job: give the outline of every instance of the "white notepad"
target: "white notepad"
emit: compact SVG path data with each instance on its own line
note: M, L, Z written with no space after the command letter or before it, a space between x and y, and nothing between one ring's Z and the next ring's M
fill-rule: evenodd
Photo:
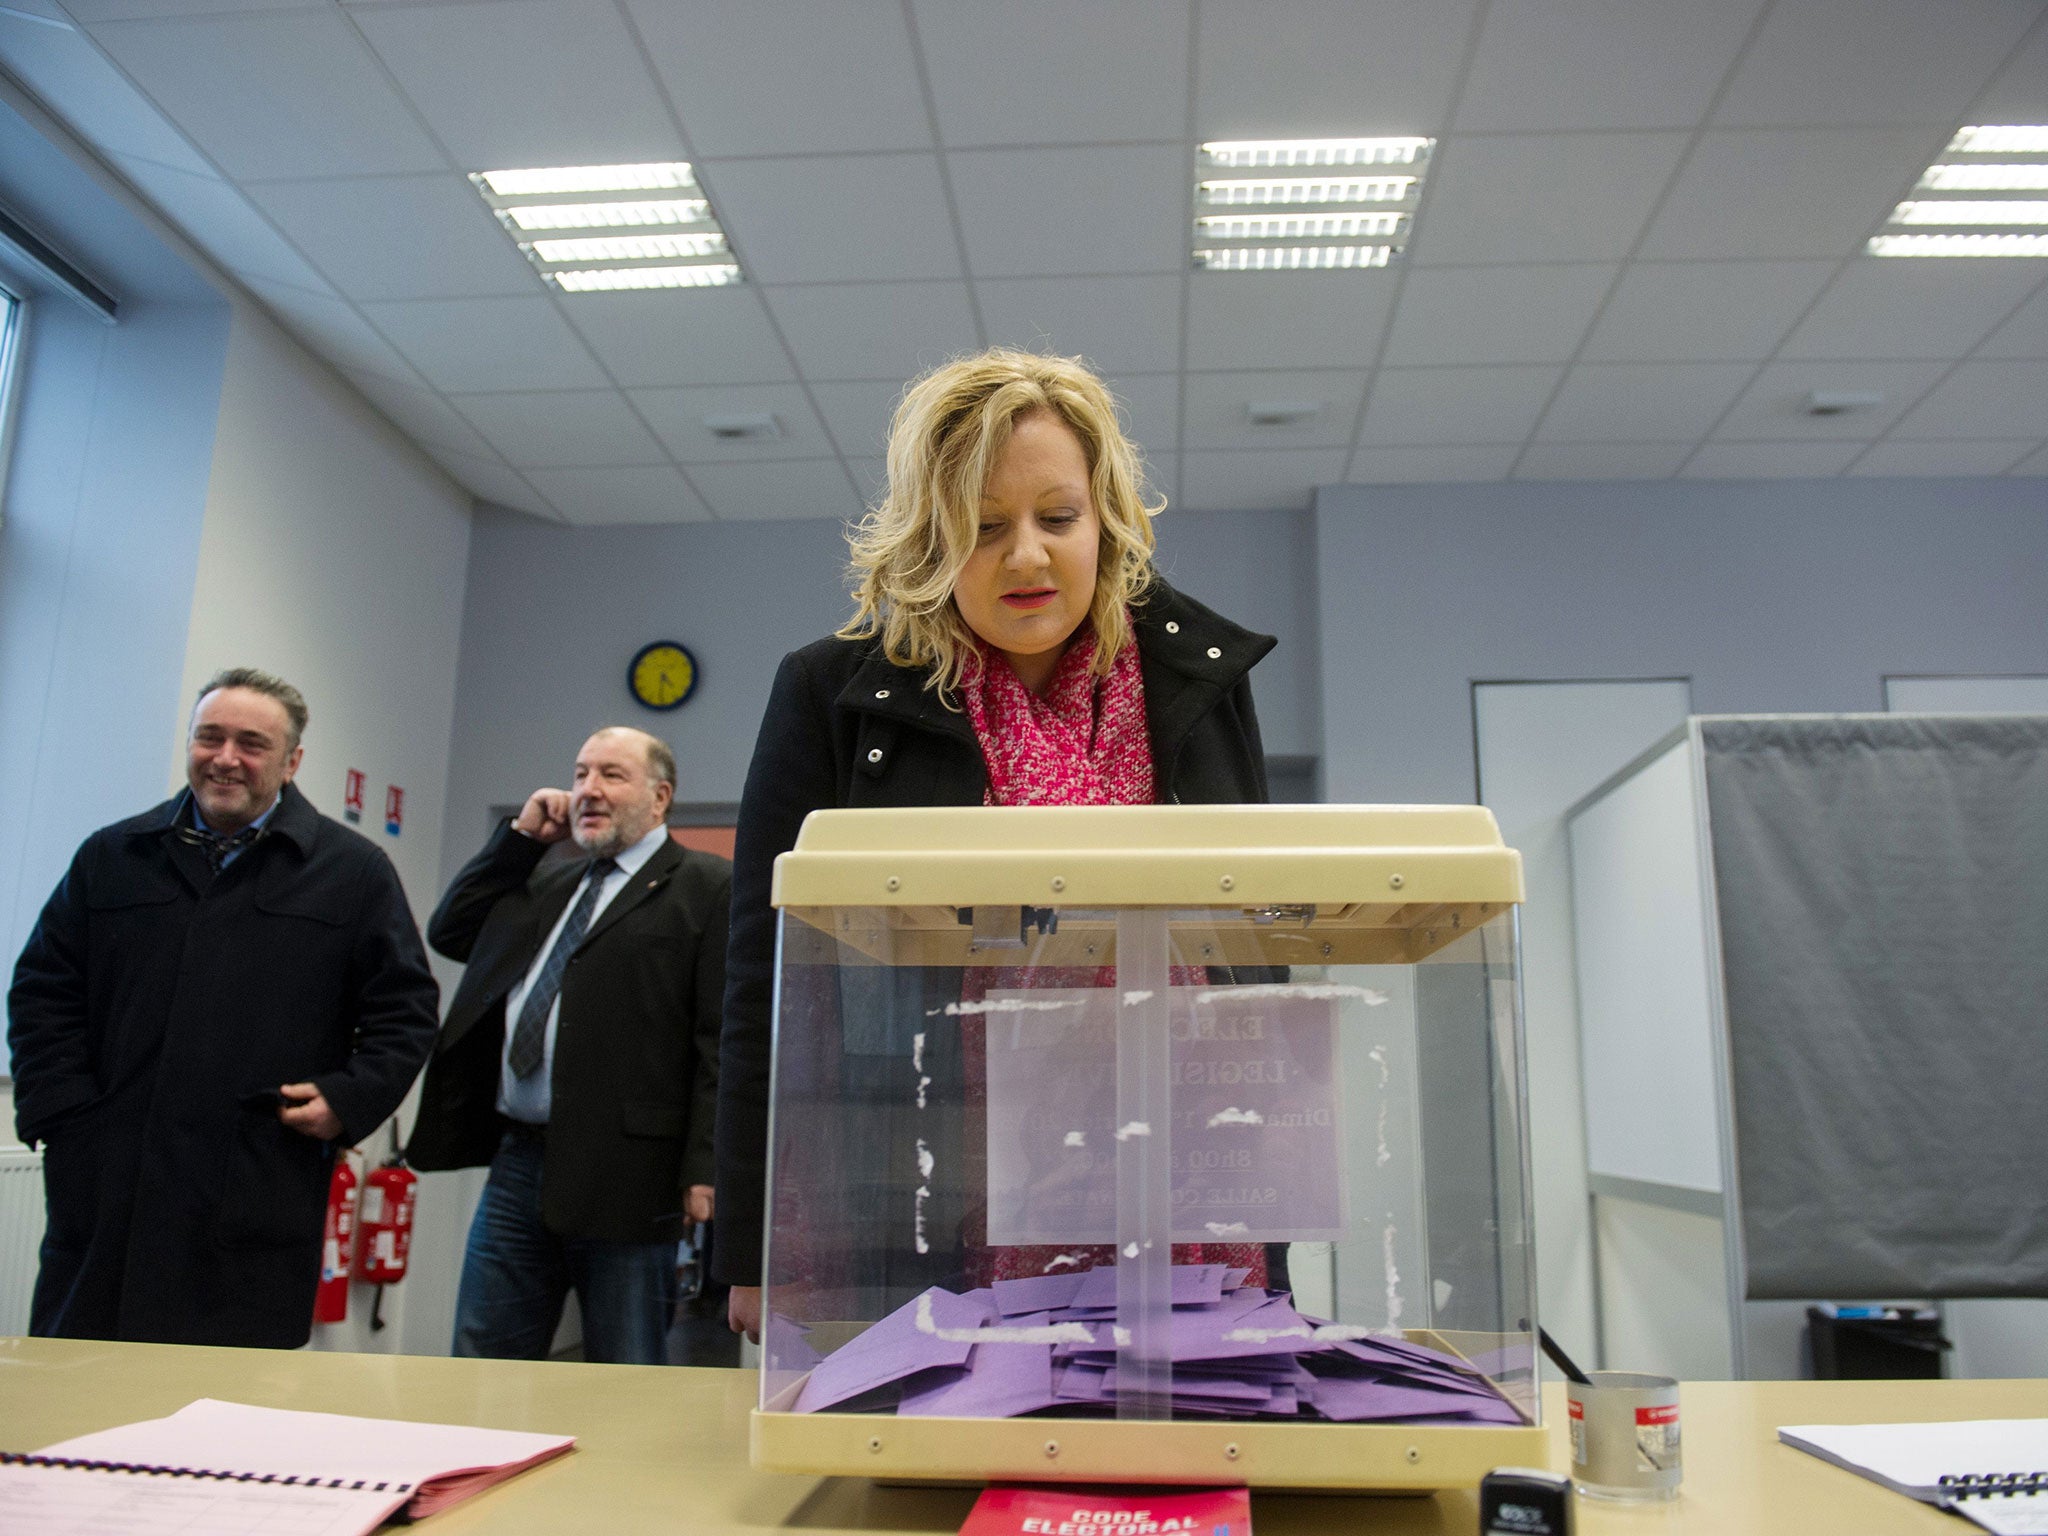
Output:
M1778 1430L1781 1441L1919 1500L1951 1509L2004 1536L2048 1536L2048 1418L1891 1424L1788 1426Z
M202 1399L167 1417L88 1434L0 1464L0 1528L12 1536L103 1527L95 1522L113 1519L124 1532L246 1531L271 1536L360 1536L400 1509L417 1519L573 1447L569 1436L305 1412Z

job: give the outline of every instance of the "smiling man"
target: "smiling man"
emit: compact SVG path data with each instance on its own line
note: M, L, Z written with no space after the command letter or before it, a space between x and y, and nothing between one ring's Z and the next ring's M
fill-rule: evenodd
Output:
M472 1224L457 1303L455 1354L535 1359L546 1356L569 1290L578 1295L589 1361L661 1364L676 1298L675 1255L684 1220L710 1220L712 1141L730 882L728 862L675 845L665 825L675 786L674 756L666 744L641 731L615 726L594 733L578 753L570 789L538 788L457 876L428 925L433 948L467 966L436 1044L409 1153L422 1170L489 1164L490 1176ZM584 858L545 860L549 848L571 839Z
M370 841L319 815L294 785L308 712L298 689L260 670L229 669L201 688L188 730L187 789L170 801L86 839L21 954L8 1000L17 1128L26 1143L44 1142L48 1221L30 1321L36 1335L293 1348L308 1339L334 1149L363 1138L395 1110L431 1048L438 992L390 860Z

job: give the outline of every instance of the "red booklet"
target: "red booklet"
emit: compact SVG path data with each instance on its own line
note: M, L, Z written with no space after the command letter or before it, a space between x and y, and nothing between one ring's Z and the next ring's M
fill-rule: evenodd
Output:
M961 1536L1251 1536L1249 1491L1245 1487L1186 1491L1018 1486L991 1486L981 1495L961 1530Z

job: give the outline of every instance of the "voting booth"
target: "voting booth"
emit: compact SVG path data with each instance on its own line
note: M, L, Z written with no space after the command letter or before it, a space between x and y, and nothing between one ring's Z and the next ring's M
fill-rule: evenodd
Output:
M1165 806L816 812L775 869L779 925L761 1388L751 1444L759 1468L904 1480L1215 1483L1369 1491L1471 1486L1492 1466L1542 1463L1517 934L1521 866L1483 807Z

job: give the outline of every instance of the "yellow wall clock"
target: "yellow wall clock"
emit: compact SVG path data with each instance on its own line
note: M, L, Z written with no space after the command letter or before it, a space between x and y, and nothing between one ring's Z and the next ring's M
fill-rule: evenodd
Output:
M628 670L629 689L638 702L653 710L670 710L680 707L695 692L699 675L697 664L691 652L677 641L663 640L647 644L633 657Z

